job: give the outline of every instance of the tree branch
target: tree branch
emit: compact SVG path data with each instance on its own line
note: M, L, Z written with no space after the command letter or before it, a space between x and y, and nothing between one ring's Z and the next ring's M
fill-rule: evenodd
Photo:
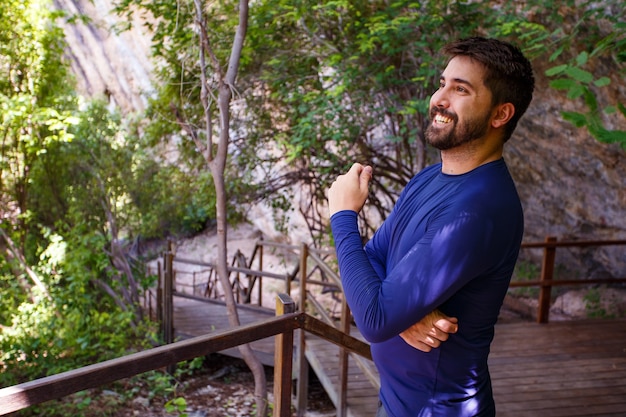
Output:
M2 228L0 228L0 235L6 243L7 247L7 254L17 261L21 267L28 276L46 297L48 300L52 301L53 300L46 286L43 282L38 276L30 267L27 263L23 255L15 245L10 237L6 234Z

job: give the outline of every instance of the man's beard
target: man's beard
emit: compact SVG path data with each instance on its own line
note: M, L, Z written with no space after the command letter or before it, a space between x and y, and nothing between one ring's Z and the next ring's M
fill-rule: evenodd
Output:
M456 115L441 109L433 108L430 113L430 118L431 122L425 132L425 138L427 143L440 150L447 150L473 141L482 137L487 133L490 116L489 112L483 116L478 116L470 119L460 124ZM444 128L434 128L432 124L436 114L440 114L445 116L451 118L452 129Z

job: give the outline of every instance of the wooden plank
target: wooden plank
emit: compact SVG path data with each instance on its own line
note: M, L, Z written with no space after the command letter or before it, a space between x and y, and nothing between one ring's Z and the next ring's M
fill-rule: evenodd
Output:
M185 339L218 331L231 329L225 304L216 302L208 303L188 298L174 297L174 325L177 337L181 339ZM267 366L274 366L274 337L251 342L250 345L261 362ZM273 316L273 312L267 309L253 308L237 309L241 325L250 324ZM242 358L239 348L235 347L218 352L233 357Z
M496 333L489 361L497 408L499 417L553 416L558 417L626 415L626 320L603 320L601 321L557 322L539 325L516 324L496 326Z

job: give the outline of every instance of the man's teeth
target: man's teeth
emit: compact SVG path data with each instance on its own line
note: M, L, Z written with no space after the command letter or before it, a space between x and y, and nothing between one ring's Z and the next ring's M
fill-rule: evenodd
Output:
M448 117L439 114L437 115L436 115L434 119L436 123L444 123L444 124L452 122L452 119Z

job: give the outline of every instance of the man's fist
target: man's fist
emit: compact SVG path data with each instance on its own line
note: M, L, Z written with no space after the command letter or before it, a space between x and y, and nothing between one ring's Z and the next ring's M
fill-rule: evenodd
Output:
M352 210L358 213L362 208L368 196L369 190L369 183L372 177L372 166L364 166L356 162L347 173L339 176L330 187L328 194L330 216L339 211L346 210Z

